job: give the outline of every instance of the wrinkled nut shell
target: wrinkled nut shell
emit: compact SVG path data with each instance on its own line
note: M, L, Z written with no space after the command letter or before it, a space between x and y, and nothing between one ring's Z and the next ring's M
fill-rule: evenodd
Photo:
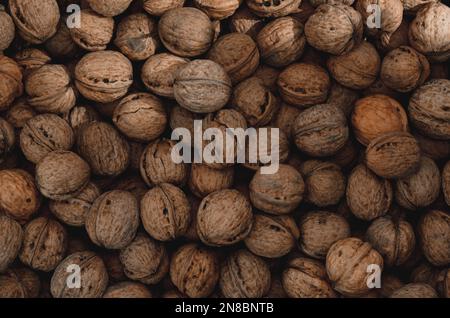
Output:
M443 170L442 177L442 187L444 194L445 199L448 205L450 206L450 161L449 163L448 161Z
M101 15L110 17L118 15L125 11L128 7L132 1L133 0L87 0L87 2L92 9Z
M152 298L152 293L148 290L146 286L140 283L134 282L123 282L110 286L105 292L102 298L117 298L121 299L126 298Z
M423 283L424 284L416 283L412 283L404 286L399 289L395 290L390 296L390 298L426 298L438 298L438 294L437 293L430 285Z
M23 91L22 76L21 70L18 65L14 60L3 55L0 55L0 112L8 108L14 100L16 98L22 95Z
M0 273L3 273L16 258L19 252L22 245L23 235L23 231L19 223L5 215L0 215L0 245L2 248L0 251Z
M447 266L450 262L450 215L444 211L432 210L423 216L418 226L418 229L422 250L426 258L435 266Z

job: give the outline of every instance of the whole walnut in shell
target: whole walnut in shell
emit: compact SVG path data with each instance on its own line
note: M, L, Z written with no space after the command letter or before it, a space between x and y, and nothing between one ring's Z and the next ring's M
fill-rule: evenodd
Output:
M280 106L278 110L275 114L271 121L271 125L278 128L285 134L288 139L292 139L292 128L295 122L296 117L300 114L302 110L296 107L283 102Z
M67 113L63 114L63 118L68 122L70 126L73 130L75 135L78 135L78 133L83 126L92 122L100 120L100 117L97 111L93 107L86 105L79 105L74 107Z
M87 0L88 5L95 11L101 15L109 17L116 16L124 12L128 7L131 4L132 0Z
M222 20L227 18L233 15L236 10L238 9L242 2L242 0L194 0L194 5L201 10L207 14L211 19L216 20Z
M437 294L436 290L429 285L424 283L410 283L393 292L390 296L390 298L422 298L420 299L429 298L438 298L438 294Z
M359 92L348 88L336 82L333 82L326 103L335 105L342 110L345 116L349 117L353 110L355 102L360 97Z
M229 18L229 27L231 32L238 33L242 33L248 35L252 38L255 39L260 30L264 27L264 20L260 17L256 16L251 10L249 10L247 6L242 6Z
M439 0L400 0L402 1L405 13L409 14L414 15L421 9L431 3L435 3L441 1Z
M10 123L14 128L23 128L28 120L36 116L36 112L34 110L27 102L25 98L18 98L12 105L7 112L5 116L6 121Z
M445 166L443 169L442 176L442 188L447 205L449 205L450 207L450 160Z
M300 11L300 7L302 0L286 0L282 1L274 0L246 0L246 3L249 9L257 15L263 17L280 17L289 15Z
M146 286L140 283L134 282L121 282L114 285L109 286L105 292L102 298L117 298L121 299L126 298L152 298L152 293L148 290Z
M14 39L15 35L15 25L10 15L4 11L4 8L0 8L0 30L2 30L2 32L0 36L0 52L8 48Z
M53 36L45 42L45 48L51 56L61 58L72 58L76 56L80 52L80 48L77 44L72 38L69 28L66 23L60 23L57 31L54 36ZM45 55L42 56L42 61L45 61ZM66 19L63 16L62 19Z
M183 7L185 0L143 0L143 9L148 13L151 15L158 16L162 16L165 12L176 8Z
M423 253L429 262L436 266L447 266L450 262L450 215L446 212L438 210L432 210L423 216L418 225L418 233Z
M23 231L20 224L11 218L5 215L0 215L0 247L1 245L0 254L0 273L3 273L16 258L19 252L22 245L23 237Z
M18 65L21 67L23 76L25 78L29 76L33 71L38 69L44 65L52 63L52 59L46 51L32 47L28 47L16 53L14 57Z
M0 111L6 110L17 97L21 96L23 92L22 75L21 69L20 69L18 64L12 59L1 54L0 57Z
M212 168L205 164L191 164L191 170L189 176L188 184L189 188L193 194L200 198L202 198L213 192L230 188L232 187L234 180L234 168L230 167L223 169L216 169Z
M15 136L14 127L7 121L0 117L0 162L2 162L6 156L10 153L13 148L15 144L16 137Z
M39 277L36 273L29 269L19 267L21 268L16 268L7 270L4 274L0 275L0 298L37 298L39 295L41 284Z

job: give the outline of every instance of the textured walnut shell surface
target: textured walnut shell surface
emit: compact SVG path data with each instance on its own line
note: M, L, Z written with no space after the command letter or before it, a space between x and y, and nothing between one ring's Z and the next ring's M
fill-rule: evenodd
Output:
M79 46L75 42L72 38L71 33L70 35L70 30L65 23L60 23L57 31L54 36L53 36L45 42L45 49L52 55L50 56L65 58L73 58L80 50Z
M36 113L32 107L28 104L24 98L20 98L10 107L5 116L6 121L10 123L14 128L23 128L28 120L36 116Z
M450 160L445 166L443 169L442 176L442 188L447 205L449 205L450 207Z
M349 237L351 233L349 225L345 218L337 214L325 211L313 211L306 214L301 220L299 226L299 230L301 234L299 244L300 242L300 248L305 254L318 259L325 259L329 249L336 242L342 239Z
M31 48L26 48L16 53L14 57L18 65L21 67L23 76L25 78L35 70L46 64L51 64L52 59L48 53L40 49L29 47Z
M245 239L251 230L253 223L253 219L252 206L246 197L237 190L230 190L226 189L212 193L205 197L202 201L198 209L197 218L197 232L202 242L211 246L224 246L234 244Z
M259 17L254 14L245 6L241 6L229 20L229 26L231 31L237 33L241 33L249 35L251 38L255 39L260 30L264 27L264 23L263 19Z
M222 20L227 18L233 15L236 10L238 9L242 2L242 0L194 0L194 5L198 8L204 12L213 20Z
M269 65L276 67L281 67L286 66L298 60L303 53L306 43L306 39L304 35L304 28L303 24L293 17L281 17L267 24L259 33L257 37L258 46L261 52L262 59Z
M370 221L386 214L390 209L393 199L393 189L390 181L382 178L373 173L367 166L361 164L353 169L348 179L346 194L347 203L352 213L357 217L363 220Z
M418 171L410 176L396 181L395 192L396 201L401 206L410 210L416 210L431 205L438 197L440 193L441 179L439 168L433 160L427 157L422 156Z
M438 161L441 160L445 160L450 157L450 143L449 141L433 139L418 133L413 134L417 140L422 151L424 155L429 157L434 160Z
M394 132L381 135L373 140L368 146L365 153L367 166L378 175L385 178L403 178L408 176L417 171L420 163L421 153L417 140L411 135L405 132Z
M131 62L125 56L118 52L112 51L100 51L86 54L77 64L75 70L75 83L80 93L85 97L96 102L105 103L112 102L124 96L127 92L133 81L133 71Z
M298 149L311 156L321 157L330 156L338 152L347 142L349 135L349 130L345 116L341 110L334 105L330 104L324 104L311 107L299 114L293 126L293 137Z
M338 4L342 4L350 6L356 1L354 0L309 0L309 2L312 6L317 7L323 4L330 4L334 5Z
M34 269L49 272L55 269L61 261L64 258L67 246L67 234L65 229L61 224L54 220L44 217L40 217L27 224L24 229L23 244L19 257L22 262Z
M353 90L341 85L337 82L333 82L330 90L328 98L326 102L328 104L333 104L342 110L345 116L348 117L350 116L353 110L355 102L360 96L358 91Z
M0 117L0 162L2 162L4 158L13 148L16 140L14 128L9 122Z
M41 283L39 278L37 274L30 270L26 268L15 268L7 270L4 274L0 275L0 298L37 298L41 287Z
M254 76L259 78L263 83L263 85L267 87L272 93L276 93L278 90L277 81L279 76L281 72L279 69L268 66L263 64L259 66L254 75Z
M11 170L0 170L0 209L6 213L9 216L21 222L26 222L39 208L41 201L40 195L36 187L33 177L26 171L18 169Z
M391 35L389 43L387 46L384 46L385 43L383 43L381 38L375 38L375 43L374 43L378 50L382 54L386 54L393 50L398 48L402 46L409 46L409 40L408 36L409 32L409 23L410 23L407 19L403 19L398 29Z
M124 267L125 275L129 278L143 283L152 285L158 283L167 274L169 267L169 261L166 249L163 244L143 234L138 234L131 244L120 251L120 260Z
M73 197L79 194L89 182L90 176L90 168L88 164L75 153L68 151L53 151L46 155L36 166L36 184L42 195L53 200L65 200Z
M195 244L188 244L181 247L173 254L170 266L170 278L174 285L183 293L192 298L198 298L210 296L215 288L220 276L220 269L218 257L214 252L199 245Z
M273 119L272 117L271 125L279 129L284 132L284 133L288 139L292 139L292 128L294 124L296 117L300 114L301 110L294 106L285 103L281 103L278 112L275 113Z
M305 189L305 184L301 175L296 169L289 165L281 164L277 172L273 174L262 174L261 169L256 173L250 183L250 198L253 206L265 212L278 215L291 213L301 203Z
M143 8L145 11L151 15L158 16L162 16L165 12L170 10L173 9L183 7L185 0L144 0L143 3Z
M355 46L361 42L363 37L363 20L360 14L350 6L339 4L334 5L328 4L323 4L317 8L314 14L310 17L305 25L305 33L308 43L316 49L335 55L340 55L349 51Z
M70 126L73 130L75 135L77 135L79 130L86 124L96 121L100 120L100 116L94 108L86 105L79 105L74 107L67 113L63 114L63 118L68 122Z
M224 107L227 103L231 95L232 89L231 79L222 66L210 60L197 59L192 61L178 69L175 75L174 87L174 96L179 105L190 111L197 113L208 113L216 111Z
M4 272L9 266L16 258L19 252L22 245L23 237L23 231L19 223L5 215L0 215L0 273Z
M114 127L107 123L103 122L93 122L84 126L79 132L77 139L77 146L79 154L88 162L94 174L104 176L116 176L125 171L129 164L130 157L129 152L129 145L125 138L122 137Z
M395 291L391 294L390 298L410 298L408 299L415 298L438 298L438 295L434 288L427 284L423 283L412 283L406 285Z
M419 10L431 3L435 3L441 1L439 0L401 0L403 4L404 9L407 14L411 14L415 15Z
M103 260L93 252L88 251L84 251L72 254L63 260L54 271L51 281L50 291L54 298L101 298L108 285L108 275ZM81 288L69 288L67 282L73 274L73 269L70 271L72 265L76 265L80 267L81 279L80 278Z
M173 241L186 233L191 221L191 206L189 201L184 192L179 188L168 183L162 183L149 190L143 197L140 203L140 213L143 226L149 235L160 241Z
M234 178L234 168L230 167L223 169L215 169L208 166L204 164L192 164L190 173L188 183L189 188L193 194L200 198L202 198L213 192L230 188L233 186Z
M0 55L0 110L2 111L8 108L14 100L16 98L22 95L23 91L22 77L22 73L20 68L18 64L12 59L3 55Z
M446 298L450 298L450 269L448 268L444 269L439 272L436 279L437 283L437 290L441 296Z
M421 244L422 250L427 259L435 266L447 266L450 262L450 215L444 211L432 210L423 216L418 226L418 231Z
M126 10L129 6L131 4L132 0L87 0L87 2L92 9L98 13L104 16L110 17L119 15L120 14Z
M271 274L268 266L263 259L246 250L242 249L232 253L226 259L221 268L221 272L219 284L222 295L228 298L260 298L266 295L271 285Z
M40 44L44 42L56 33L57 27L60 17L59 7L56 0L10 0L9 5L11 15L18 30L21 37L32 44Z
M343 86L353 89L364 89L370 87L376 80L380 70L381 64L381 60L377 51L373 45L367 41L363 41L362 43L356 46L350 51L339 56L331 56L327 62L327 66L333 78Z
M282 281L283 287L289 297L294 298L336 298L337 295L328 281L325 267L318 261L301 257L297 257L288 262L282 274Z
M359 142L366 146L374 139L385 133L400 131L408 132L408 118L405 110L399 102L389 96L383 95L370 95L372 96L365 97L356 101L351 120L353 125L355 135Z
M437 80L432 80L419 87L413 94L409 103L409 114L412 124L420 131L427 136L433 138L445 140L450 140L450 110L448 106L450 102L450 80L446 79L435 79Z
M117 298L121 299L126 298L152 298L152 293L148 290L146 286L140 283L134 282L121 282L114 285L109 286L105 292L102 298Z
M339 241L332 245L326 257L326 267L329 279L332 281L333 288L340 293L347 296L359 296L367 294L370 290L367 284L371 272L367 270L368 266L374 264L383 269L383 257L368 243L366 243L357 238L351 237Z
M8 48L14 39L15 35L15 26L13 20L9 14L5 12L1 7L0 9L0 28L1 32L0 39L0 51L2 51Z
M299 10L302 0L286 0L282 1L272 0L267 1L265 0L246 0L246 3L249 9L257 15L265 18L270 17L280 17L289 15L301 11Z

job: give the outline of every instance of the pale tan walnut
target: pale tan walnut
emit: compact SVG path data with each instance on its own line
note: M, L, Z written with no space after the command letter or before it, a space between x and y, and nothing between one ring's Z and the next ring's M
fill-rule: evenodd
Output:
M330 78L326 70L319 66L312 64L299 63L297 64L292 64L282 71L277 80L277 84L280 94L284 101L295 106L304 108L322 103L324 103L327 99L331 83Z
M95 121L99 121L100 117L97 111L93 107L86 105L78 105L74 107L69 111L63 114L63 118L68 122L70 126L73 130L75 135L77 135L81 128L85 125Z
M261 298L267 294L271 285L271 275L269 267L263 259L244 249L242 249L229 254L221 267L221 272L219 284L222 295L226 298Z
M450 102L450 80L446 79L435 79L427 82L416 90L411 97L409 104L409 116L412 123L420 132L429 137L444 140L450 140L450 109L448 106Z
M228 167L224 169L216 169L212 168L207 165L203 164L192 164L190 173L188 181L188 185L191 192L199 198L203 198L209 194L216 191L232 188L234 179L234 167Z
M102 176L117 176L126 170L129 164L130 159L129 150L129 145L125 138L123 138L113 126L104 122L91 122L91 123L84 125L77 135L77 142L78 152L89 164L94 174Z
M23 237L23 231L20 224L11 218L5 215L0 215L0 273L3 273L14 261L19 253L22 245Z
M7 215L20 222L24 223L28 221L34 213L36 213L40 206L41 198L34 181L33 177L26 171L18 169L13 169L11 170L0 170L0 209Z
M222 66L217 63L210 60L197 59L179 68L176 73L173 87L174 91L174 96L179 105L190 111L197 113L208 113L216 111L224 107L230 98L232 91L232 87L231 80L226 71Z
M18 30L20 36L25 40L33 44L41 44L54 35L56 32L60 16L59 8L56 0L10 0L9 5L11 15Z
M159 21L158 27L159 37L166 48L172 53L182 57L193 57L201 55L208 51L214 39L215 33L214 25L206 14L199 9L187 7L173 9L166 11Z
M189 168L187 164L182 162L180 163L175 163L172 159L172 150L176 143L175 141L167 139L158 139L148 145L141 156L140 169L141 176L148 186L163 183L171 183L175 185L183 185L187 179Z
M418 233L421 244L422 251L429 262L436 266L446 266L450 264L450 216L447 212L438 210L432 210L423 216L418 225Z
M328 104L334 104L343 111L344 115L348 118L351 114L354 108L355 104L361 94L358 91L350 89L338 83L333 81L329 94L328 98L326 102Z
M285 0L281 1L277 0L246 0L246 3L249 9L257 15L265 18L272 17L276 17L287 16L291 14L296 13L300 11L300 7L302 0Z
M6 110L10 106L14 99L22 95L23 91L22 77L22 73L20 68L18 64L12 59L3 55L0 55L0 111Z
M318 7L313 15L311 15L305 25L305 32L306 38L309 44L318 50L335 55L341 55L348 52L361 42L363 38L363 18L357 11L350 6L342 4L330 5L332 4L323 4Z
M154 54L160 45L158 35L156 22L154 20L144 13L138 13L129 15L122 19L118 25L115 38L114 43L120 50L124 54L131 60L136 61L145 60Z
M173 87L175 79L175 75L178 70L189 62L189 60L169 53L161 53L152 56L146 61L141 70L141 78L146 88L155 94L173 99L174 97Z
M49 218L44 217L40 217L33 220L26 225L24 229L23 244L19 257L22 263L36 270L49 272L55 269L57 265L61 262L65 255L67 244L67 234L65 228L58 222Z
M26 268L19 267L19 268L8 269L4 274L0 275L0 298L38 298L41 287L41 282L38 275L34 272Z
M393 201L393 189L389 180L381 178L372 172L368 167L363 164L360 164L353 169L348 179L346 194L346 199L351 212L358 218L366 221L370 221L386 214L389 210Z
M323 264L318 261L301 257L292 258L287 264L282 274L282 285L287 295L292 298L336 298L337 296L330 283L328 280L326 270Z
M446 5L439 2L435 3L432 3L422 8L417 14L416 18L411 22L409 32L409 39L411 46L421 53L426 55L430 60L437 62L444 62L449 59L450 55L450 8ZM439 21L439 23L434 22Z
M296 107L283 102L280 106L278 110L274 115L271 122L271 125L278 128L283 131L287 138L290 139L292 138L292 128L294 124L296 117L300 114L302 110Z
M445 166L443 169L442 176L442 188L447 205L449 205L450 207L450 160Z
M242 6L229 18L229 27L231 32L242 33L247 35L254 39L255 39L260 30L264 27L264 20L254 14L249 10L247 6Z
M381 59L375 47L370 42L364 41L348 52L339 56L332 56L328 59L327 64L329 70L333 78L343 86L353 89L364 89L370 87L376 80L380 70L381 64Z
M401 206L410 210L417 210L424 207L430 206L438 197L440 193L441 179L439 168L433 160L423 155L420 162L419 170L410 176L396 181L396 186L395 195L397 203Z
M404 132L408 131L408 118L405 110L399 102L389 96L376 94L357 100L351 118L355 136L361 144L367 146L374 139L385 133L400 131Z
M410 134L406 132L389 132L381 135L371 141L366 150L365 155L366 164L371 170L381 177L394 179L395 178L404 178L416 172L420 165L421 153L419 145L416 139Z
M343 4L351 6L356 1L354 0L308 0L311 5L315 7L318 7L319 5L326 4L330 4L334 5L339 4Z
M44 65L51 63L52 59L49 54L45 51L36 48L30 47L31 48L26 48L16 53L14 57L15 60L22 70L23 78L27 78L34 70L38 69Z
M412 15L414 15L421 9L431 3L435 3L441 1L439 0L400 0L402 1L405 13Z
M326 268L328 276L332 283L333 289L346 296L355 297L367 294L370 290L367 283L370 281L370 275L372 275L372 271L368 271L369 266L374 265L378 266L382 271L383 267L383 257L368 243L364 242L357 238L352 237L337 241L329 250L326 259Z
M72 58L78 54L80 50L79 46L75 42L72 38L70 33L70 29L68 28L66 23L60 23L57 31L54 36L49 39L45 42L45 48L52 56L60 58Z
M295 143L298 149L311 156L318 157L324 157L334 155L345 146L349 137L349 130L346 118L344 114L339 108L332 104L321 104L309 108L298 115L293 126L293 135Z
M192 137L194 134L194 120L203 120L203 115L201 114L191 112L185 109L178 105L173 106L170 111L169 122L170 128L173 130L177 128L186 128L190 133Z
M121 282L114 285L109 286L105 292L102 298L110 298L108 299L117 298L121 299L128 298L152 298L152 294L148 288L144 285L140 283L134 282Z
M257 255L268 258L279 258L289 253L295 248L296 242L300 235L298 228L293 217L289 215L273 216L262 214L257 214L254 218L252 229L245 240L245 244L251 252Z
M143 196L140 205L140 214L143 226L150 236L160 241L172 241L182 236L186 233L191 222L191 205L185 193L180 188L168 183L163 183L154 187Z
M112 102L124 96L133 82L133 71L131 62L125 56L118 52L112 51L100 51L86 54L77 64L75 70L75 83L80 93L86 98L96 102L105 103Z
M438 294L437 294L436 290L429 285L425 283L410 283L393 292L390 296L390 298L422 298L420 299L429 298L438 298Z
M103 260L96 254L90 251L84 251L72 254L65 258L58 266L54 272L51 280L50 289L51 293L54 298L101 298L108 285L108 275ZM69 288L67 283L70 279L70 275L73 275L73 266L76 265L80 267L81 280L80 278L81 288Z
M16 138L14 128L10 123L1 117L0 118L0 161L1 163L4 159L13 149L15 145Z
M300 249L306 254L314 258L321 259L325 259L329 249L337 241L350 237L350 226L344 217L335 213L324 211L313 211L309 212L301 218L299 226L300 236Z
M148 13L151 15L158 16L162 16L165 12L176 8L183 7L185 0L143 0L143 9Z
M61 151L57 150L49 153L36 165L36 183L39 190L45 197L54 200L66 200L79 194L89 182L90 178L90 168L87 162L85 161L75 153L68 151Z
M116 16L126 11L130 4L131 4L132 0L87 0L88 5L95 11L100 14L107 17L111 17Z
M220 271L219 259L215 252L197 244L191 243L182 246L173 254L170 265L170 279L180 292L192 298L197 298L206 297L212 294L219 279Z
M301 175L296 169L291 166L284 164L280 164L278 171L273 174L263 174L260 169L254 176L250 184L250 198L254 207L255 207L265 212L277 215L287 214L293 211L302 201L305 189L305 184Z
M257 43L261 53L261 58L269 65L276 67L284 67L298 60L303 53L306 43L306 39L304 35L304 25L294 17L281 17L267 24L259 33L257 37Z
M213 20L222 20L232 16L241 4L243 0L194 0L194 5L198 8L203 11Z
M124 267L125 275L129 278L140 282L149 285L157 284L168 273L169 263L167 252L163 244L151 238L144 234L139 233L133 241L126 247L120 251L120 260Z
M130 139L145 142L153 140L159 137L164 131L168 121L166 112L162 101L154 95L147 93L136 93L129 95L120 101L113 113L113 122L120 131Z
M0 52L8 48L14 39L15 35L15 26L13 20L9 14L5 12L4 8L0 6L0 31L1 29L0 38Z
M203 199L198 209L197 220L197 232L202 242L211 246L225 246L234 244L245 239L251 230L253 223L253 219L252 206L246 197L237 190L224 189L210 194Z

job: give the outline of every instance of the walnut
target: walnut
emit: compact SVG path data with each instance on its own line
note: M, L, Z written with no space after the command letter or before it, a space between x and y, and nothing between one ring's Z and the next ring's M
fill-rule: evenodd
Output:
M351 6L356 1L354 0L309 0L309 4L310 2L312 6L317 7L323 4L330 4L334 5L339 4L343 4Z
M285 0L281 2L276 0L246 0L246 3L249 9L257 15L263 17L277 17L286 16L295 13L299 12L300 5L303 0Z
M274 115L271 122L272 126L279 128L286 136L288 139L292 139L292 128L295 122L296 117L301 113L300 109L296 107L283 102L280 106L279 110Z
M440 0L400 0L402 1L405 13L409 14L414 15L425 6L426 6L430 3L440 2L438 1Z
M52 59L47 52L36 48L30 47L31 48L26 48L22 50L15 54L15 59L18 65L21 67L23 76L26 79L33 71L38 69L44 65L51 63Z
M27 102L25 98L20 98L15 101L7 112L5 116L6 121L10 123L14 128L19 128L19 129L23 128L28 120L36 116L36 112L34 110Z
M13 148L15 144L16 137L15 136L14 127L7 121L0 117L0 162L2 162L6 156L10 153Z
M16 258L19 252L22 245L23 237L23 231L19 223L5 215L0 215L0 246L2 246L0 253L0 273L3 273Z
M151 15L158 16L162 16L165 12L176 8L183 7L185 0L143 0L143 9L148 13Z
M381 38L375 38L375 44L379 52L383 54L386 54L393 50L398 48L402 46L409 46L409 41L408 37L409 29L409 22L407 19L403 19L399 27L391 36L389 44L385 47Z
M427 156L436 161L446 159L450 157L450 143L444 140L438 140L423 136L423 135L418 133L414 133L414 136L417 140L422 151L423 155Z
M73 130L75 135L78 135L78 133L83 126L92 122L100 120L100 117L96 110L92 107L87 105L79 105L74 107L68 112L63 114L63 118L68 122L70 126Z
M14 39L15 35L15 26L13 20L9 14L5 12L4 8L0 6L0 30L2 30L2 32L0 36L0 52L8 48Z
M245 6L241 6L229 20L230 31L236 33L241 33L249 35L252 39L256 39L256 37L259 32L264 26L264 20L254 14Z
M437 293L432 287L427 284L423 283L410 283L393 292L390 296L390 298L426 298L438 298L438 294Z
M138 199L138 202L140 202L143 196L147 193L148 189L147 185L145 183L139 175L134 173L130 173L124 175L120 177L117 181L110 185L110 190L122 190L130 192Z
M445 166L443 169L442 176L442 188L447 205L449 205L450 207L450 160Z
M109 17L116 16L124 12L128 7L131 4L132 0L87 0L88 5L95 11L101 15Z
M222 20L227 18L233 15L234 13L239 7L243 0L194 0L194 5L198 8L203 11L213 20Z
M230 167L223 169L216 169L212 168L207 165L203 164L191 164L191 170L189 175L188 184L189 188L193 194L200 198L203 198L209 194L216 191L227 189L232 187L234 180L234 168Z
M38 275L32 271L26 268L16 268L7 270L3 275L0 275L0 298L37 298L41 287L41 283Z
M121 282L114 285L109 286L102 297L105 298L152 298L152 293L148 290L146 286L140 283L134 282Z
M76 42L72 38L70 31L66 23L60 23L57 31L54 36L53 36L45 42L45 48L52 56L62 58L72 58L79 53L80 49Z
M450 262L450 216L447 212L436 210L432 210L423 216L419 223L418 228L419 237L423 253L429 262L436 266L447 266Z
M342 168L340 169L351 170L359 161L360 154L359 149L356 144L352 139L349 139L345 145L335 154L328 159L331 162L336 164Z
M354 108L354 104L359 97L359 92L348 88L343 86L336 82L333 82L330 90L328 98L326 102L328 104L333 104L342 110L345 116L348 117L350 116Z
M264 86L269 89L272 93L274 93L278 92L277 80L281 72L280 70L266 65L260 65L256 71L254 75L256 77L262 80Z
M18 64L12 59L1 54L0 55L0 111L6 110L12 103L14 99L22 95L23 92L22 75L21 69L20 69Z

